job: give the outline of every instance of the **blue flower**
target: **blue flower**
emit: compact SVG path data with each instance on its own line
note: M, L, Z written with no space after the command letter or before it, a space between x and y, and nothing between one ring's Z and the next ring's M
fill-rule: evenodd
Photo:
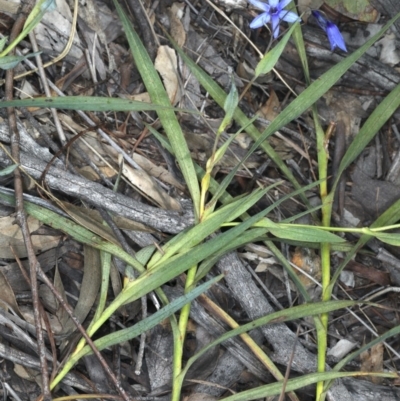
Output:
M337 47L346 52L347 50L344 40L337 26L332 22L326 19L319 11L313 10L312 14L316 19L319 25L326 33L331 46L331 52Z
M269 4L263 2L258 0L248 0L253 6L265 12L259 15L251 22L250 27L253 29L258 28L268 23L271 23L273 35L274 38L277 38L279 34L279 23L281 20L292 23L299 21L301 20L295 13L288 11L284 9L292 0L269 0Z

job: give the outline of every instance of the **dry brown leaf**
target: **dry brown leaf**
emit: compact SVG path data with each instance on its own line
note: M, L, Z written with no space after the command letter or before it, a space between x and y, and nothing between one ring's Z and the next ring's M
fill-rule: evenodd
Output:
M8 0L0 0L0 10L5 13L16 14L18 13L19 5L17 2L15 2Z
M292 257L291 262L305 272L308 276L304 275L300 271L296 270L295 271L303 285L308 289L315 286L315 282L311 278L307 277L310 276L319 282L321 278L321 261L319 256L315 254L314 250L307 248L296 247L295 251Z
M125 177L142 193L147 197L151 199L157 203L161 207L167 210L173 210L180 211L181 207L178 201L167 194L157 183L157 182L144 171L135 170L129 166L124 164L122 170Z
M181 98L181 92L179 82L178 72L177 67L177 58L176 54L174 50L168 46L160 46L158 50L156 59L155 60L155 67L160 74L163 80L165 88L172 105L176 105Z
M360 357L361 361L361 371L368 372L383 372L383 343L378 343L370 348L370 349L361 353ZM382 378L380 377L370 376L370 379L373 383L378 384L382 382Z
M15 222L15 217L8 216L0 218L0 250L2 258L9 259L15 259L14 254L11 249L11 246L15 253L19 258L23 258L27 257L27 254L25 245L20 228ZM36 254L49 249L56 247L60 241L60 236L40 235L32 235L33 248ZM27 220L30 233L36 231L43 224L29 215Z
M359 0L355 1L339 0L324 0L325 4L333 9L337 12L352 19L357 21L374 23L379 20L380 14L373 6L370 0Z
M34 380L27 370L23 365L18 364L14 364L14 372L21 378L26 380L30 380L30 381Z
M151 100L149 94L146 92L145 92L138 94L134 95L118 94L119 97L125 99L133 100L135 101L139 101L147 103L151 103Z
M281 110L280 102L278 98L278 97L273 89L270 89L270 96L266 103L261 107L259 111L262 116L266 119L270 121L273 121L277 116Z
M79 133L85 130L86 128L81 125L75 120L73 119L71 115L66 114L62 113L59 113L58 118L59 116L60 121L64 123L68 128L72 128L74 130Z
M174 2L168 11L170 23L170 32L172 37L176 42L180 48L184 48L183 47L186 41L186 32L180 18L184 17L183 16L185 4Z
M83 323L94 304L100 288L101 280L101 268L100 251L87 245L84 245L84 274L82 279L78 301L74 309L74 314L80 323ZM76 327L69 315L68 318L64 320L60 320L63 326L62 335L68 335L75 331Z
M31 306L25 305L21 305L20 308L21 313L26 322L30 323L31 325L35 325L35 322L33 310ZM59 321L55 316L51 314L46 312L51 329L53 333L57 333L61 332L62 328ZM45 327L45 324L43 319L42 318L41 323L42 327Z
M346 270L349 270L355 273L359 276L382 286L390 285L391 281L390 278L390 274L391 273L379 270L373 266L366 266L360 263L354 261L350 261L346 266Z
M162 166L158 166L150 161L148 158L144 157L137 153L132 155L133 160L144 170L150 175L181 190L183 191L186 187L180 183L180 182L176 180L172 174Z
M14 292L10 285L5 276L1 271L0 273L0 307L1 307L7 311L10 307L16 313L17 313L21 316L22 316L17 303Z

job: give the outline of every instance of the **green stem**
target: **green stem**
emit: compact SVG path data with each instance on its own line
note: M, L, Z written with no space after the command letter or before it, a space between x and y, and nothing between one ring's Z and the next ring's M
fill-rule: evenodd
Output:
M321 180L320 189L320 195L322 203L322 219L321 226L330 228L331 212L331 203L328 196L328 187L327 178L328 162L327 139L329 131L325 134L320 124L316 104L312 109L316 133L317 143L319 180ZM317 369L319 373L325 373L327 343L328 321L328 314L323 314L320 316L321 324L316 326L318 343L318 350ZM328 301L330 297L326 291L329 285L330 279L330 245L327 243L321 243L320 252L321 259L322 291L322 301ZM323 401L323 393L324 383L318 381L316 391L316 401Z
M173 368L173 386L172 390L171 401L179 401L181 396L181 390L183 381L182 370L182 360L183 356L184 344L188 321L190 312L191 303L187 303L181 310L178 326L178 331L179 335L177 335L174 349ZM187 293L193 285L197 271L197 266L194 266L188 270L185 286L185 293Z

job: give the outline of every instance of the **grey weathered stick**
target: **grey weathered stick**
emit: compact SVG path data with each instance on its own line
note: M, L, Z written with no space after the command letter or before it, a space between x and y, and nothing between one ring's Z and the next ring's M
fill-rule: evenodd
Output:
M146 225L157 230L170 233L178 233L192 224L193 224L193 216L191 210L185 207L183 214L173 211L167 211L141 203L121 194L115 193L111 190L101 185L81 177L75 176L64 170L57 168L51 167L46 176L46 185L53 190L59 191L69 196L86 201L95 206L106 209L118 215ZM47 164L36 158L32 153L21 152L21 164L25 171L35 179L39 179ZM0 166L5 167L12 163L2 149L0 152Z

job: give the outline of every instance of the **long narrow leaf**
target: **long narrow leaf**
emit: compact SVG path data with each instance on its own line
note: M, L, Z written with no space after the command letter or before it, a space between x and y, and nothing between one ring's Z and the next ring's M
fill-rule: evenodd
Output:
M195 289L173 301L157 312L131 327L112 333L94 341L96 348L100 351L106 348L135 338L154 327L162 321L180 309L186 304L191 301L210 288L214 284L220 280L223 276L221 275L213 279L195 288ZM75 354L69 359L67 364L56 378L51 384L51 388L54 388L64 376L64 372L68 372L73 365L82 357L93 352L90 347L86 345L79 352Z
M384 341L389 338L400 334L400 324L385 333L377 337L373 340L361 347L359 349L348 355L344 358L337 364L335 366L332 370L338 372L343 368L351 361L359 356L360 354L369 349L373 346ZM325 383L324 389L325 393L329 389L333 382L329 381Z
M91 337L113 313L119 307L129 302L132 302L169 281L198 263L217 252L237 238L253 225L264 217L268 211L264 210L249 218L242 223L236 226L200 245L166 261L160 264L156 270L151 270L144 273L134 281L125 286L124 291L119 294L114 301L104 312L101 318L94 324L92 330L87 332Z
M257 65L255 69L255 78L263 74L267 74L274 68L282 53L293 32L300 23L296 22L290 28L280 40L276 46L264 55L264 56Z
M344 377L367 376L373 375L377 377L396 378L398 376L394 373L359 372L338 372L328 371L330 372L308 374L289 380L285 383L281 382L274 383L238 393L228 397L224 398L224 401L245 401L267 397L281 394L283 387L285 392L294 391L315 383L328 380L332 380Z
M363 234L357 242L347 254L346 257L336 270L331 280L329 287L329 291L332 291L334 285L338 279L342 271L350 260L351 260L358 250L362 248L369 240L373 238L372 236L367 234ZM373 228L379 228L388 225L392 224L400 220L400 199L391 206L380 216L377 219L370 227Z
M229 243L227 246L223 247L214 255L212 257L205 260L199 265L195 278L196 282L202 279L215 264L220 260L222 256L238 248L246 245L250 243L259 241L263 238L265 238L265 229L259 229L255 228L247 231L242 235Z
M210 343L189 359L185 368L182 374L184 375L192 364L207 351L216 345L217 345L228 339L246 332L253 329L267 324L280 323L309 316L316 316L322 313L328 313L340 309L357 305L357 302L353 301L332 301L328 302L321 302L305 304L269 314L269 315L256 319L236 329L229 331Z
M169 110L174 108L170 105L166 106L162 105L125 99L89 96L66 96L64 97L48 97L29 99L21 99L9 101L3 101L0 103L0 107L47 107L72 110L93 111L146 111Z
M117 0L113 0L119 16L123 25L131 50L136 65L152 101L154 103L165 106L170 106L170 101L156 69L154 67L153 63L141 41ZM195 216L199 218L200 202L200 190L192 159L184 136L180 125L174 112L169 110L157 110L160 121L169 139L191 195L194 206Z
M148 268L153 268L155 264L159 264L160 263L179 251L185 251L197 245L207 237L217 231L222 225L231 221L242 215L244 213L263 197L275 184L265 188L266 189L255 191L246 197L242 197L225 206L213 213L206 219L189 230L177 236L168 243L163 249L163 256L159 253L154 256L149 264Z
M0 57L4 57L7 54L19 44L21 40L31 32L40 22L43 17L47 12L52 10L55 4L53 0L39 0L35 5L28 16L26 20L23 28L16 39L11 42L5 50L0 53Z
M348 148L341 161L335 180L335 186L336 186L344 170L357 158L383 125L387 122L392 115L400 106L400 83L390 92L372 113L364 124L357 135Z
M136 269L138 272L143 273L145 270L144 266L117 245L106 241L89 230L58 214L35 204L25 201L24 203L24 207L27 213L53 228L58 229L68 234L78 242L92 246L92 247L109 253L121 259ZM4 199L9 204L15 203L14 196L3 193L0 193L0 199Z
M270 125L266 128L262 134L251 124L246 130L252 138L256 141L249 151L245 158L251 154L260 146L279 167L296 188L300 186L289 170L269 144L265 141L268 137L291 121L298 117L311 106L335 84L338 80L385 32L400 16L399 12L395 17L390 20L380 31L352 54L333 67L314 82L299 95L293 102L288 105ZM178 47L174 41L170 38L172 44L201 84L211 95L222 108L225 101L226 95L225 91L203 70L196 64ZM238 108L233 118L242 126L248 125L248 119L244 113Z

